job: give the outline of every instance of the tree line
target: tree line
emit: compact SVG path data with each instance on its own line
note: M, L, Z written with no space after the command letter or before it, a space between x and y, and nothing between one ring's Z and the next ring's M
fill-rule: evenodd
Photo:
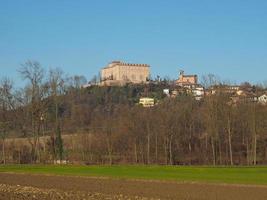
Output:
M175 87L168 81L143 85L128 85L121 87L105 87L93 86L89 88L80 87L87 82L83 76L66 77L63 71L57 68L46 72L39 62L27 61L18 71L21 77L29 83L23 88L15 88L11 80L7 78L2 78L0 89L0 116L1 152L0 163L52 163L56 160L66 160L72 163L97 164L151 164L174 165L255 165L267 164L267 106L249 101L243 101L237 104L232 104L229 94L219 92L213 95L205 96L201 101L197 101L189 94L181 92L176 98L167 98L162 89ZM155 98L158 102L156 106L149 108L144 108L137 103L141 96L147 96ZM15 142L8 142L11 138L22 138L24 143L18 147Z

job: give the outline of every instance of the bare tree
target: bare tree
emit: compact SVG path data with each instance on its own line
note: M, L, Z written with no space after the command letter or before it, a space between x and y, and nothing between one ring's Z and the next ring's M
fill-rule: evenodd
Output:
M12 120L10 116L12 110L14 110L13 94L12 93L13 84L11 80L7 78L3 78L1 81L0 90L0 103L1 108L0 113L1 113L0 120L0 134L2 141L2 159L4 164L6 163L5 144L5 140L7 136L10 131L11 127L11 122Z
M201 77L201 81L200 81L202 85L206 88L208 88L212 86L220 84L220 78L217 76L213 74L206 74L208 75L204 75Z
M61 129L59 115L59 95L62 95L63 93L64 83L63 76L63 72L61 69L57 68L55 69L51 69L49 75L49 83L51 91L51 95L53 99L54 115L55 127L54 125L55 129L56 136L52 135L52 140L54 143L55 150L54 151L59 160L62 161L63 157L63 142L61 134ZM54 139L55 137L55 141Z
M43 81L44 83L45 72L39 62L35 61L30 61L30 60L23 64L19 72L24 80L28 80L29 82L30 107L31 119L31 131L33 138L33 142L32 146L33 150L33 160L37 160L36 159L40 162L40 141L39 141L41 126L41 122L43 111L42 101L45 95L44 92Z

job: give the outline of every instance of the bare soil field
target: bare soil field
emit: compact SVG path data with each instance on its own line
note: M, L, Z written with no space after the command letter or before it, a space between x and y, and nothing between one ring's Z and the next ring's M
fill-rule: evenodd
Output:
M144 199L165 199L188 200L267 200L267 186L256 186L216 184L194 183L181 183L169 181L128 180L119 179L103 178L79 177L63 176L41 175L18 174L12 173L0 173L0 200L7 200L12 199L16 200L37 199L44 200L71 199L84 200L113 199L117 200Z

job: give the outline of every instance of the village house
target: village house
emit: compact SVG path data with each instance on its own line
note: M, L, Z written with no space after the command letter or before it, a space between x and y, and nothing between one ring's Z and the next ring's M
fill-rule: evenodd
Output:
M168 97L170 97L170 89L163 89L163 94L164 94Z
M197 86L198 84L198 79L197 75L186 75L185 76L184 71L181 70L179 76L178 81L177 79L176 84L182 87L191 88L193 88Z
M240 90L240 86L236 85L215 85L213 86L212 86L210 90L211 90L211 94L221 93L233 95L237 95L235 94L241 95L243 92L243 90Z
M204 87L199 84L198 83L198 76L196 75L186 75L185 76L184 71L181 70L179 76L178 80L176 82L177 85L183 88L185 88L187 93L191 94L196 98L194 99L198 100L202 99L205 94L205 90Z
M231 96L230 98L232 103L234 104L243 103L256 103L258 102L258 98L254 95L246 96L240 96L234 95L236 96Z
M139 103L141 105L144 107L153 107L155 104L155 100L153 98L143 97L144 98L140 98Z
M121 86L122 86L128 83L139 84L143 83L147 83L149 78L150 72L150 66L146 64L134 64L126 63L119 61L113 61L113 62L109 64L101 70L101 80L100 85L103 86L105 85L110 86L114 85Z
M172 90L170 93L169 97L173 98L177 97L179 93L178 90L174 89L176 90Z
M200 86L197 87L192 89L191 91L196 100L200 100L204 97L205 93L204 87Z
M267 103L267 95L265 94L262 95L258 97L258 102L264 105L266 105Z

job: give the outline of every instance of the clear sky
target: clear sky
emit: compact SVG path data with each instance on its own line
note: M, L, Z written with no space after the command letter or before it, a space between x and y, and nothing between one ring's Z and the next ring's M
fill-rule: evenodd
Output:
M112 60L122 60L127 62L151 64L152 76L160 75L175 78L178 74L178 70L183 69L187 73L192 73L200 75L210 73L216 74L225 79L238 82L247 81L257 83L267 80L267 0L262 0L0 0L0 76L9 76L18 81L19 77L16 70L28 59L37 60L45 67L60 67L69 74L85 75L88 79L98 73L99 69Z

